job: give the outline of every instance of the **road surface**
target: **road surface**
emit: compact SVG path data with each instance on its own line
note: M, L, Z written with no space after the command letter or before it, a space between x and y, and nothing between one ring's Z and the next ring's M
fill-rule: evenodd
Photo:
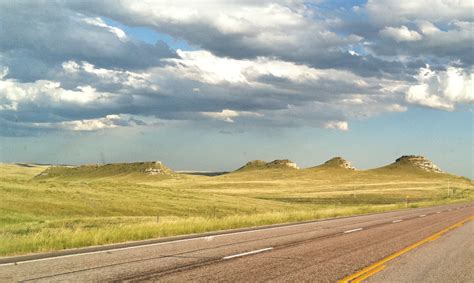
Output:
M399 282L402 277L404 282L474 282L474 221L470 221L461 227L432 242L418 248L395 259L384 267L385 268L368 278L366 282Z
M304 281L319 282L335 282L339 280L355 280L368 279L376 282L405 281L403 277L418 279L421 272L427 272L418 259L429 254L436 254L440 263L451 264L453 260L460 266L449 274L451 282L463 282L465 278L472 278L472 273L465 264L472 263L472 246L464 243L472 232L474 203L404 210L385 213L327 220L208 236L187 238L165 242L157 242L139 246L127 246L106 250L96 250L53 257L46 255L0 259L0 282L21 281L25 282L104 281L148 281L179 282L240 281L250 282L273 281L300 282ZM433 258L429 269L439 269L437 261ZM449 254L460 242L465 248ZM453 257L449 262L443 259L444 252ZM396 272L397 266L403 266L408 272Z

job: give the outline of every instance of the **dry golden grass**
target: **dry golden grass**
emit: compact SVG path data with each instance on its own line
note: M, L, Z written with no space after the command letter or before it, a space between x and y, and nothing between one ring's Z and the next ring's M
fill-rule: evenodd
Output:
M101 178L71 178L37 179L33 177L43 171L44 167L29 167L2 164L0 170L0 255L23 254L168 236L270 224L290 222L383 211L404 208L407 195L409 199L409 207L415 207L474 200L473 181L452 175L428 173L411 168L383 169L363 171L355 171L333 168L318 168L299 170L274 169L270 170L253 170L213 177L189 175L178 175L167 178L149 178L142 176L129 175L118 178L109 177ZM447 193L448 181L453 193L448 197Z

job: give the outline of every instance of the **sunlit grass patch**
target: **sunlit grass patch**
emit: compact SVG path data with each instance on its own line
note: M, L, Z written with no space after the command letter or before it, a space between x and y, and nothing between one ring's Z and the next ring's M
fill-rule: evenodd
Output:
M0 256L58 250L154 238L281 223L287 223L400 209L474 200L472 181L447 174L432 175L407 173L407 175L381 174L364 171L352 171L348 174L340 170L331 171L299 170L286 171L278 170L251 172L210 177L188 175L160 180L129 177L117 180L113 178L45 179L31 179L42 170L36 167L0 166L0 231Z

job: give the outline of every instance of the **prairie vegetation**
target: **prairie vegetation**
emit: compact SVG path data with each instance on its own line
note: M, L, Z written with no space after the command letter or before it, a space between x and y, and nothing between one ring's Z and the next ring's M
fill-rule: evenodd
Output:
M35 177L45 170L45 166L0 164L0 256L32 253L184 234L333 217L384 211L405 208L408 195L408 207L418 207L474 200L473 182L468 179L447 174L426 172L407 164L401 164L363 171L345 169L332 166L321 166L298 170L293 168L256 166L251 170L244 170L213 177L172 173L166 177L148 176L130 173L125 169L121 169L119 177L112 175L109 166L105 175L63 175L60 168L54 169L55 174L53 178Z

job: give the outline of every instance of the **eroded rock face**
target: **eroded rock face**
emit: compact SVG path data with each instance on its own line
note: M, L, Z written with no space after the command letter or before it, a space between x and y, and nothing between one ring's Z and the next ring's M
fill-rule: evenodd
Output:
M88 177L108 177L116 175L135 174L145 174L150 176L163 175L173 175L174 172L159 161L151 161L147 162L119 163L80 165L74 167L58 166L54 166L50 167L36 177L79 177L83 178Z
M351 164L350 162L346 160L341 157L335 157L325 162L324 165L335 167L343 168L346 169L355 170L355 169Z
M145 171L148 175L158 175L163 173L163 170L162 170L158 168L146 168Z
M287 167L296 169L300 169L299 168L296 163L292 162L291 160L285 159L283 160L275 160L266 164L266 166L271 168L274 167L280 168L281 167Z
M431 172L442 173L442 170L428 159L422 156L410 155L406 155L396 159L395 163L409 163L415 166L428 172Z
M148 165L151 167L145 168L144 172L149 175L155 176L156 175L167 174L171 173L171 170L165 166L163 164L161 161L157 161L153 162L147 162L143 164Z

